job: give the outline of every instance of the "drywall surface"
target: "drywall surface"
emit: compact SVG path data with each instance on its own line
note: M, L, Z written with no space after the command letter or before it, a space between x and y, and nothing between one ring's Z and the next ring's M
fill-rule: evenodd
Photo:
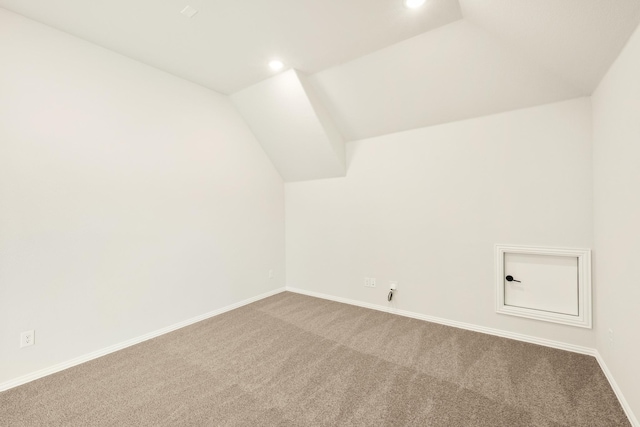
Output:
M596 345L592 330L495 314L494 247L496 243L543 246L591 248L592 244L591 106L588 97L574 100L438 126L404 132L347 144L348 173L347 177L285 184L287 286L373 304L385 304L390 281L398 281L398 290L391 305L402 310L589 347ZM377 288L363 287L365 277L377 278Z
M282 179L228 99L221 95L27 19L0 9L0 254L0 383L284 286L284 191ZM35 346L19 349L19 332L35 329ZM268 279L269 268L274 270L275 279Z
M320 103L315 98L312 87L306 83L306 78L303 74L291 69L231 95L231 101L249 126L280 174L286 182L346 176L344 141Z
M640 30L636 31L593 95L594 144L594 220L596 253L594 259L596 292L596 324L597 346L637 418L640 414L640 302L640 175Z
M512 46L554 74L581 89L584 94L591 94L616 58L640 20L640 2L633 0L602 1L598 0L547 0L525 1L501 0L459 0L464 17L496 37L507 46Z
M346 140L352 141L492 114L580 97L585 93L541 67L537 61L514 48L509 48L481 28L465 20L460 20L312 75L310 81Z

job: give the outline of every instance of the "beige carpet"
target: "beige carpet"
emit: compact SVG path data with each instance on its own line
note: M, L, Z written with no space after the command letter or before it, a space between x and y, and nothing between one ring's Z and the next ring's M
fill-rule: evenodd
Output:
M598 426L629 426L624 413L594 358L286 292L5 392L0 393L0 426L183 426Z

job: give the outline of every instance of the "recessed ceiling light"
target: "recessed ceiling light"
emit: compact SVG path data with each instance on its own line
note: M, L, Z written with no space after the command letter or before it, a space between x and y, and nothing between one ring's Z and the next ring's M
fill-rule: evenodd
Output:
M417 8L421 6L425 3L426 0L404 0L404 3L407 8L413 9Z
M269 67L272 69L277 71L278 70L282 69L284 65L280 60L273 60L269 63Z
M198 11L192 7L188 5L180 12L180 13L188 17L188 18L192 18Z

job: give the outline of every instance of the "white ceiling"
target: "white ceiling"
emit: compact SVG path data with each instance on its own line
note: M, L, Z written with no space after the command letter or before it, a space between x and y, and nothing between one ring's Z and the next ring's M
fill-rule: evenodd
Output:
M166 71L226 94L235 92L273 75L266 65L274 57L279 57L288 66L309 74L342 63L461 18L458 0L430 0L421 10L410 10L404 7L401 0L120 0L97 1L77 0L0 0L0 6ZM190 19L179 13L188 4L199 12Z
M356 140L416 128L490 114L578 97L582 92L525 57L509 50L483 30L465 20L461 20L378 51L350 62L316 74L310 79L346 140Z
M460 0L465 19L478 25L499 39L506 46L516 49L527 57L545 67L578 88L586 95L591 94L619 53L633 31L637 27L640 16L640 0Z
M274 56L307 75L318 97L347 141L542 104L591 94L640 21L640 0L428 0L423 8L414 11L404 7L401 0L117 0L103 1L69 0L0 0L0 6L215 90L230 95L275 75L266 65ZM199 11L191 20L178 13L188 4Z
M460 0L464 19L433 30L313 75L311 81L347 141L354 140L553 102L591 94L619 53L640 20L640 0Z

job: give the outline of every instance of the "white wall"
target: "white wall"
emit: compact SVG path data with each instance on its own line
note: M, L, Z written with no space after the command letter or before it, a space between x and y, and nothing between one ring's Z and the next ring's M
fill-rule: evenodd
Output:
M0 382L115 344L242 300L284 286L284 187L281 179L251 133L226 97L50 28L0 9L0 218ZM36 346L18 349L20 331L36 330ZM275 279L268 280L268 269L275 270Z
M592 248L592 209L591 106L588 97L574 100L353 142L347 145L348 167L347 178L285 184L286 222L287 285L311 291L385 306L389 280L399 281L394 307L422 314L591 347L595 345L594 333L590 330L495 314L494 247L495 243ZM377 289L364 288L364 276L377 278Z
M623 51L601 83L592 98L594 121L594 218L596 251L594 267L597 287L596 302L596 317L597 347L636 416L640 414L640 284L640 30L636 30ZM609 339L608 329L614 332L613 343Z

